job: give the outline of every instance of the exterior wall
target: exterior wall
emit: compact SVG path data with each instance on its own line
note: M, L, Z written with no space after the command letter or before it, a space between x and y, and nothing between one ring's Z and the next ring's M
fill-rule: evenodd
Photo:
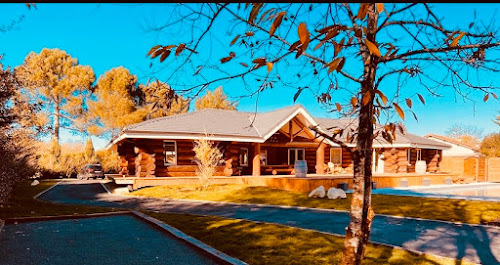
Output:
M451 147L452 148L443 150L443 156L445 157L449 156L451 157L464 156L462 157L476 156L477 152L469 148L465 147L439 139L432 137L428 137L432 140L447 144L451 146Z

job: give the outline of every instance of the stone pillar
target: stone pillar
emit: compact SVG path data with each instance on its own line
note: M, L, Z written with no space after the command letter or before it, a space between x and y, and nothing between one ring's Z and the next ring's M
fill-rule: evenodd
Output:
M324 174L324 158L325 156L324 151L325 147L324 143L321 143L318 147L316 151L316 174Z
M260 176L261 174L261 163L260 158L261 144L259 143L255 143L254 145L253 160L252 175L255 176Z

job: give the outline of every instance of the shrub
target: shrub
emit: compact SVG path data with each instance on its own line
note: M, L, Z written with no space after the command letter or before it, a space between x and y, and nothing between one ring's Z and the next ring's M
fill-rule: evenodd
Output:
M216 171L217 166L218 166L222 159L222 154L218 147L214 146L213 142L204 138L198 139L200 140L195 140L194 145L193 151L195 152L195 161L198 166L196 173L199 178L203 189L207 188L211 185L210 181Z
M96 153L97 160L102 166L105 173L117 173L120 169L119 165L120 163L120 157L119 157L117 152L116 151L108 150L98 150Z

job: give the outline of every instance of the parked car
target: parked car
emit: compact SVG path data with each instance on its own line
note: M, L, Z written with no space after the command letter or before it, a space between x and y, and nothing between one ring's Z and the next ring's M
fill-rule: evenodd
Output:
M100 178L104 179L105 177L102 167L100 164L89 164L85 166L84 166L83 170L77 175L77 179L83 180L87 180L93 178L95 179Z

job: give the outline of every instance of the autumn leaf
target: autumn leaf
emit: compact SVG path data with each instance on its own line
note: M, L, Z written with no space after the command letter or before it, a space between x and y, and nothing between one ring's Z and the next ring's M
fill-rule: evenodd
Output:
M309 35L310 35L309 31L308 31L305 23L300 23L298 27L298 33L300 41L304 47L309 41Z
M456 36L453 40L450 46L454 47L458 45L459 41L465 34L464 32L460 32L460 33L457 37Z
M229 61L234 57L231 56L227 56L229 57L225 57L221 59L220 58L221 63L225 63Z
M381 57L381 54L379 50L375 44L371 42L367 39L365 39L365 41L366 45L370 52L370 53L379 57Z
M369 90L365 92L362 99L362 105L365 106L368 104L371 98L371 93Z
M286 13L287 12L283 11L279 13L274 21L271 26L269 35L270 37L274 35L274 33L281 23L283 18Z
M155 45L155 46L151 48L149 52L147 53L146 57L150 55L159 48L162 46L160 45Z
M253 4L253 7L250 13L249 17L248 22L253 23L258 14L258 13L260 9L263 5L262 3L256 3L258 4Z
M340 103L335 103L338 113L339 112L342 110L342 107Z
M329 72L330 74L333 70L337 69L338 66L340 62L341 58L338 58L336 59L329 64L328 74Z
M378 89L374 91L379 95L380 99L381 97L382 103L385 105L383 106L387 105L387 101L388 101L387 97L379 90Z
M262 65L266 64L266 62L265 58L261 57L262 58L257 58L252 61L253 63L257 64Z
M254 35L255 33L251 31L248 31L244 34L249 37L250 37Z
M405 115L403 110L401 108L397 103L393 103L394 107L396 110L398 114L403 120L405 119Z
M164 51L160 58L160 62L162 62L170 55L171 51L172 50L168 50Z
M498 99L497 95L495 93L491 92L491 95L496 99Z
M484 103L485 102L488 100L489 96L489 94L486 94L483 99Z
M293 102L295 103L301 92L303 88L299 87L298 91L296 93L293 98Z
M358 102L358 99L356 97L352 97L351 99L351 103L354 109L354 106L355 108Z
M273 69L273 64L274 63L270 62L265 63L267 64L267 67L268 73L272 71L271 70Z
M407 98L406 101L407 106L410 108L412 108L412 102L410 98Z
M240 64L245 67L249 67L247 66L249 65L243 62L240 63Z
M367 13L368 9L368 4L363 3L362 2L358 11L357 18L361 20L364 19Z
M184 43L180 43L182 44L179 44L177 48L176 47L175 56L177 56L185 49L186 45Z
M417 95L422 103L424 105L425 105L425 101L422 95L421 94L417 94Z
M336 66L336 71L339 72L341 71L344 65L345 61L345 57L341 57L340 59L341 59L337 67Z
M162 49L159 49L152 54L151 59L153 59L159 55L162 54L163 50L164 51L163 47Z
M382 13L384 9L384 4L382 3L377 3L377 11L378 13Z
M241 35L238 35L231 41L230 46L234 45L240 36Z

